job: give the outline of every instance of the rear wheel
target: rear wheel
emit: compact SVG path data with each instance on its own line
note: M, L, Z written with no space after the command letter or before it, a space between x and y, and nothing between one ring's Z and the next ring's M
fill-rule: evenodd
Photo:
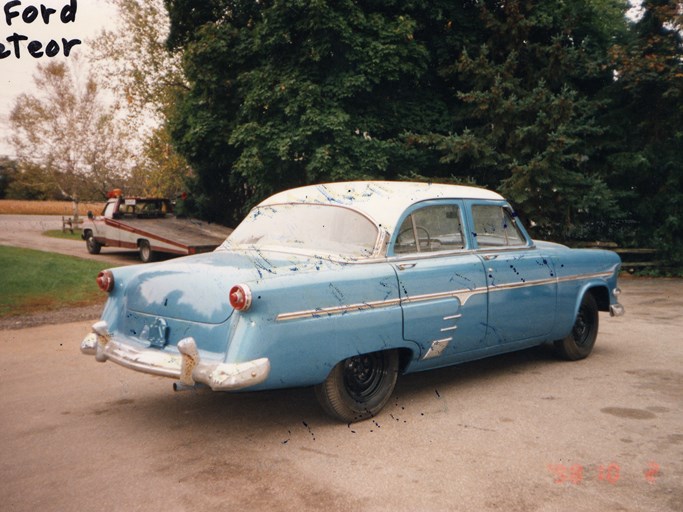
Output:
M315 388L316 395L322 407L329 415L345 422L354 422L375 416L384 406L390 398L396 383L399 365L398 353L394 351L383 351L351 357L337 364L332 370L326 380Z
M583 298L571 332L568 336L561 340L555 341L554 345L558 354L565 359L570 360L578 360L586 358L591 353L595 343L598 331L599 320L598 311L598 307L595 299L591 293L586 293Z
M92 232L88 231L86 234L86 246L89 254L99 254L101 250L102 245L94 239Z
M139 252L140 260L144 263L153 262L156 254L153 252L149 243L147 240L141 240L139 243Z

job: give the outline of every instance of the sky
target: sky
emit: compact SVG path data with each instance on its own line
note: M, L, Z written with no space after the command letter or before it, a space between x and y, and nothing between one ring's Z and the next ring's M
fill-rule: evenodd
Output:
M5 10L10 0L0 0L0 43L11 52L9 56L0 60L0 155L12 155L12 150L5 140L9 133L9 124L8 117L16 97L23 92L35 92L33 77L39 63L45 64L51 61L65 61L78 54L84 61L92 50L90 42L102 29L115 27L117 14L116 9L104 0L21 0L20 4L9 11L19 15L11 19L11 27L7 22ZM73 2L76 6L74 22L62 23L59 16L63 8ZM42 42L43 57L33 58L28 51L28 43L34 40ZM79 39L83 42L72 47L70 57L63 57L62 37L68 40ZM20 58L15 57L14 43L6 41L16 33L27 36L29 40L19 42ZM45 56L45 50L50 40L55 40L60 46L59 54L51 58ZM41 5L54 9L56 13L51 15L45 24L40 13ZM34 8L37 9L37 19L27 24L22 18L25 13L29 18Z

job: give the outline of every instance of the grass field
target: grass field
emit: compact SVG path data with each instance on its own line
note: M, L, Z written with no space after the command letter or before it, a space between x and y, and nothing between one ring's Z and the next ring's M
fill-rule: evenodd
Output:
M60 309L66 306L80 306L103 303L106 295L100 291L95 282L95 278L100 270L108 268L111 264L26 249L0 246L0 314L0 318L28 314L40 311Z
M0 200L0 214L31 215L52 215L73 216L73 203L70 201L36 201L14 200ZM85 216L89 210L98 214L102 212L105 202L87 203L79 203L79 215Z
M42 233L45 236L55 238L72 240L81 242L83 241L81 237L81 232L80 228L74 228L74 232L73 234L68 231L64 232L61 230L49 230Z

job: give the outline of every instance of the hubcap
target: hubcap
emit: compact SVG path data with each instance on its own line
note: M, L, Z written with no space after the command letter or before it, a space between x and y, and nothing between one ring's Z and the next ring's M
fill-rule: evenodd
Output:
M350 358L346 360L344 368L344 383L351 396L358 401L364 401L371 397L377 390L381 383L385 372L385 367L384 362L381 356L376 354L368 354Z
M592 328L593 320L587 312L585 307L581 307L573 328L573 336L577 345L582 346L588 342Z

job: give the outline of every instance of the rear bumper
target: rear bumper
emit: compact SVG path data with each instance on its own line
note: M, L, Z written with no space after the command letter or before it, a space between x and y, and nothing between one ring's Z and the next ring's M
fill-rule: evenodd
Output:
M106 322L100 321L93 325L93 331L85 337L81 344L81 352L87 355L94 355L97 361L102 362L111 361L127 368L146 373L177 379L176 389L183 389L201 383L216 391L226 391L242 389L259 384L266 380L270 372L270 359L262 358L240 363L222 363L201 361L194 338L185 338L178 343L179 354L168 353L158 349L138 348L114 340L108 330Z
M625 310L623 306L621 304L617 303L616 304L612 304L610 307L610 316L615 317L622 316L625 314Z

